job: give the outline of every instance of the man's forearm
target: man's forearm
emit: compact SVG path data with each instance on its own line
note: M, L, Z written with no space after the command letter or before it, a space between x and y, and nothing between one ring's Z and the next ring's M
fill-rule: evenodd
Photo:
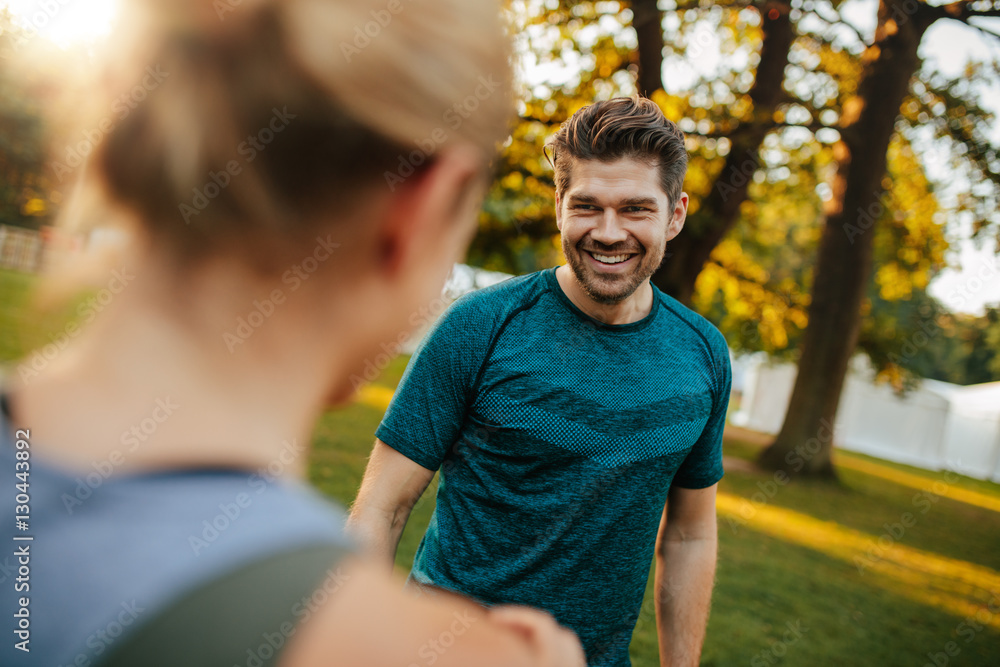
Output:
M376 509L354 507L351 512L346 524L346 530L369 554L384 562L391 568L394 564L399 542L408 516L402 517L391 515Z
M713 586L717 551L717 537L708 538L668 540L658 549L655 577L657 627L660 647L661 667L694 667L698 665L706 629Z
M390 570L393 566L399 541L412 510L433 478L434 472L419 465L380 440L376 439L360 488L347 521L347 530L371 555L384 562Z

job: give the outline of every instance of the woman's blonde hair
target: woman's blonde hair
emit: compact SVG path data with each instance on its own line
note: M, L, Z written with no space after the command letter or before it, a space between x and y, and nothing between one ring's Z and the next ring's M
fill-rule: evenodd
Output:
M134 4L126 66L117 65L115 88L142 82L148 92L104 138L87 170L100 181L109 201L130 209L152 238L181 265L219 252L238 253L262 271L277 270L300 245L375 194L392 191L429 164L442 148L459 143L480 148L486 162L507 134L513 109L509 43L496 2L487 0L139 0Z

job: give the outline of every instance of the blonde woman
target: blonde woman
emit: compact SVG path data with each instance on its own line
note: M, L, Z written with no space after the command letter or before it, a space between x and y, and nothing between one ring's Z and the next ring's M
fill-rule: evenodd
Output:
M25 576L2 586L2 665L387 665L583 665L583 655L575 636L541 612L512 607L487 610L457 597L414 598L343 536L344 515L301 482L311 430L321 410L351 395L350 377L407 329L410 315L436 298L451 266L470 240L495 143L504 137L511 109L508 50L493 3L479 0L246 0L235 2L164 0L135 3L108 85L118 91L148 81L147 93L113 126L91 156L83 199L102 202L101 215L126 221L134 241L127 264L114 266L115 288L64 349L41 365L13 368L4 387L0 445L7 543L14 546Z

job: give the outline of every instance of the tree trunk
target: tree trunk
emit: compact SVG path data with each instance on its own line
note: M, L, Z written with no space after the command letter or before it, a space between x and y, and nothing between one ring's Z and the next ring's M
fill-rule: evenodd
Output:
M848 366L858 338L863 303L873 261L874 224L884 210L883 198L888 148L902 101L920 62L917 51L924 32L932 21L923 11L908 16L902 10L903 0L880 0L875 43L864 56L867 61L856 99L846 104L840 127L842 138L835 151L839 163L818 252L808 316L809 320L803 339L797 375L783 426L774 443L760 455L760 463L765 467L800 476L835 476L831 460L835 418ZM907 16L907 20L892 21L893 16Z
M749 122L735 130L730 137L731 146L724 165L710 192L702 201L700 209L689 217L683 232L669 244L665 261L651 280L662 290L686 304L690 304L696 279L713 250L738 219L741 204L746 200L748 185L757 169L759 151L766 134L774 127L773 114L785 95L782 86L790 47L796 35L789 15L790 7L787 2L768 2L761 10L763 38L760 59L750 93L753 115Z
M632 6L633 17L632 24L637 36L638 50L638 66L637 87L640 94L649 97L655 90L663 88L662 79L663 51L664 45L662 27L663 13L658 7L657 0L633 0Z

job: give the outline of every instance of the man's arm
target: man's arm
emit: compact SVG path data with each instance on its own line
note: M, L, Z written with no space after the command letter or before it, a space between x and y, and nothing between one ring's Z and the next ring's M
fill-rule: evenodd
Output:
M433 478L434 472L418 464L376 438L357 497L351 508L346 528L368 551L392 568L399 541L412 509Z
M655 582L657 627L660 647L660 667L694 667L698 665L707 624L715 571L718 539L715 503L717 484L701 489L671 488L657 537Z

